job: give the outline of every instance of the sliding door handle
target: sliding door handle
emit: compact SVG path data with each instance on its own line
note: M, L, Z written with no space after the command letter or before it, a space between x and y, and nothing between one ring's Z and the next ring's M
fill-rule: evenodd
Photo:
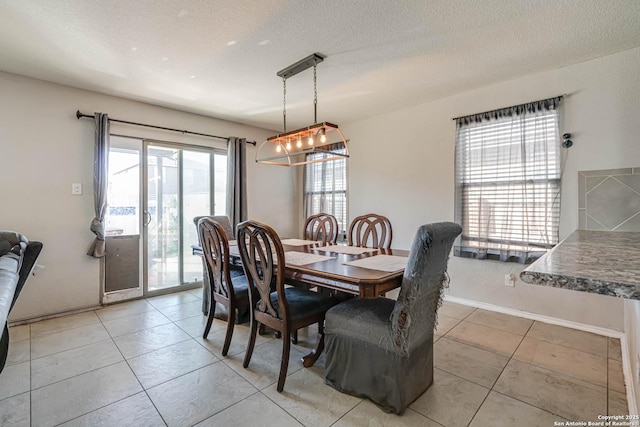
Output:
M152 219L151 214L147 211L146 210L144 211L143 212L145 220L144 221L144 225L145 227L149 225Z

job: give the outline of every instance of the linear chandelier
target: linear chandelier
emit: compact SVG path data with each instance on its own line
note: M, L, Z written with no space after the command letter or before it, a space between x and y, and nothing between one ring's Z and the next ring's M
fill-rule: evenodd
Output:
M256 155L256 162L266 164L284 166L296 166L305 164L349 158L349 151L347 141L337 125L327 122L317 123L317 77L316 68L317 64L323 61L324 57L317 53L315 53L279 71L277 75L283 79L283 132L270 137L260 145ZM291 131L287 131L286 124L286 79L291 77L313 66L314 100L314 120L312 125Z

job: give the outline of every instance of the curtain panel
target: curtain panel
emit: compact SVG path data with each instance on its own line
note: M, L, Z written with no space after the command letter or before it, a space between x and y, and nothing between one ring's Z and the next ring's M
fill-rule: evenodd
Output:
M477 114L456 119L456 221L462 225L464 231L455 246L454 255L482 259L488 258L504 261L531 262L558 243L558 231L560 211L561 168L558 111L561 97L549 99L493 111Z
M90 229L96 236L87 253L89 255L98 258L104 257L106 253L105 246L105 226L104 222L107 205L108 169L110 145L109 134L109 119L107 114L99 113L95 112L95 119L94 167L94 178L93 182L94 196L95 216L91 222Z
M246 182L246 139L234 137L230 137L228 144L227 167L227 198L226 202L227 210L227 214L235 231L238 223L248 219L248 212Z

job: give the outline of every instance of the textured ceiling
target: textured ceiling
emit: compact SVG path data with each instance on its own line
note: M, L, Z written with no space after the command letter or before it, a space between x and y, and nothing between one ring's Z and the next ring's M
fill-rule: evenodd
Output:
M640 46L640 0L441 0L357 0L168 0L162 1L98 0L1 0L0 5L0 70L30 77L281 131L282 127L282 82L275 72L317 51L327 57L318 67L318 120L341 124L527 74L553 69ZM313 120L313 77L310 69L287 80L287 128L306 126Z

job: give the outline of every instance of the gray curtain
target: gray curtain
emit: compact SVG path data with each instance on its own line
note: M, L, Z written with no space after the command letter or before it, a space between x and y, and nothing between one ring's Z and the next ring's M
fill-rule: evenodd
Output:
M234 137L230 137L228 145L227 168L227 184L228 188L226 205L227 209L227 214L235 231L238 223L248 219L248 215L246 189L246 139Z
M99 113L95 113L95 135L94 158L94 194L95 216L91 222L90 229L97 236L86 254L98 258L105 256L105 227L104 222L107 205L108 163L110 145L109 138L109 120L107 114Z

